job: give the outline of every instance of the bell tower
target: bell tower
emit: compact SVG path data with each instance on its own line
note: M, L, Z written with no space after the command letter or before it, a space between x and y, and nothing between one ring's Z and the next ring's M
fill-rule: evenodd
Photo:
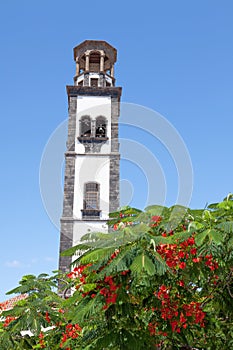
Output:
M120 159L118 135L118 120L120 107L121 87L115 87L114 67L117 57L116 49L104 41L87 40L74 48L74 59L76 63L76 73L73 86L67 86L69 119L68 124L68 133L66 147L63 210L61 220L60 243L60 252L65 250L77 244L85 233L91 231L108 232L107 224L109 213L116 210L119 206L119 163ZM72 258L59 256L59 269L63 271L69 271Z

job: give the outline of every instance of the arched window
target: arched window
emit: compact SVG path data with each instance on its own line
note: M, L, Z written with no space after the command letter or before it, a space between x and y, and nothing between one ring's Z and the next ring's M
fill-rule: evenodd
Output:
M82 118L81 116L80 123L80 136L83 137L91 137L91 118L88 116L83 116Z
M89 182L84 185L84 202L83 209L88 210L99 210L99 184L95 182Z
M100 70L100 53L95 51L90 54L89 63L89 71L92 72L99 72Z
M95 137L100 138L106 138L107 136L107 125L106 118L102 116L100 116L96 118L95 136Z

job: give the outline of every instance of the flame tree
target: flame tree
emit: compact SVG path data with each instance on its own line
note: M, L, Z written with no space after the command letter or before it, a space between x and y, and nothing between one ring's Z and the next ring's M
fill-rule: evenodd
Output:
M74 262L70 273L66 277L57 271L52 277L44 274L37 276L24 276L19 286L8 293L27 293L28 297L20 302L11 310L2 312L0 331L0 349L7 349L97 349L139 349L228 349L233 347L233 196L231 194L221 202L213 204L204 210L194 210L178 206L171 207L151 206L142 211L127 207L116 213L112 213L109 224L112 230L107 234L92 232L83 236L79 245L66 251L64 255L74 255L76 251L82 251L82 255ZM64 299L56 294L56 290L59 280L64 286L63 296L72 295ZM24 331L28 329L28 335L24 335Z

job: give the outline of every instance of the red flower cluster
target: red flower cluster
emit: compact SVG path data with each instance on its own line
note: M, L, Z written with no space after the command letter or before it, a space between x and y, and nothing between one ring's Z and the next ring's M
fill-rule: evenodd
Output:
M150 333L151 336L158 335L162 335L166 337L168 335L167 332L164 332L156 329L158 325L157 323L150 322L148 325L148 329ZM157 346L159 346L158 343Z
M194 263L198 263L205 260L205 265L212 271L216 271L214 270L218 269L219 265L218 265L217 261L214 261L213 258L212 254L208 254L210 255L206 255L204 258L201 256L193 258L192 260ZM218 276L217 277L218 279Z
M77 267L75 267L68 275L67 273L67 277L71 279L75 279L77 282L76 287L74 287L78 290L81 287L86 283L86 279L87 275L84 271L87 267L91 266L93 264L87 264L85 265L81 265ZM90 293L88 291L87 293L83 293L83 297L84 297Z
M106 304L104 305L103 309L107 309L110 303L111 304L115 304L117 299L117 295L116 291L118 290L120 286L115 283L112 276L106 276L104 280L105 284L105 286L104 287L100 289L100 294L104 296Z
M190 254L192 255L196 254L196 248L192 248L190 249L195 243L194 239L195 238L191 237L186 240L178 244L162 244L157 247L157 252L166 260L166 264L171 268L175 270L178 269L184 269L186 266L186 260L189 258Z
M158 226L161 221L162 221L162 217L160 216L152 216L151 218L151 222L152 222L150 226L153 227L154 227Z
M97 283L96 290L83 293L82 295L83 299L85 296L90 295L91 298L95 298L98 292L98 289L101 295L105 297L105 304L103 308L103 309L107 309L110 303L111 304L115 304L117 299L117 295L116 291L120 288L120 285L117 285L114 281L113 277L111 276L107 276L102 280L98 282ZM73 271L68 274L68 277L73 279L77 279L78 284L76 285L76 289L78 290L82 290L82 286L86 283L86 279L87 275L82 271L84 271L86 267L91 266L91 264L88 264L88 265L76 267ZM110 256L110 261L116 257L119 254L119 250L117 250ZM120 272L122 275L126 275L129 271L125 271ZM46 319L48 322L49 315L46 314Z
M44 339L44 335L41 331L39 335L39 342L40 348L46 348L46 345Z
M186 304L182 305L182 309L184 310L186 318L187 317L194 317L194 323L199 324L200 324L201 327L204 327L204 324L205 312L203 312L201 308L201 304L196 302L191 302L190 304Z
M67 340L71 338L74 339L78 338L79 335L80 337L80 331L81 333L82 329L78 324L72 325L73 324L69 324L66 326L65 333L63 333L63 336L60 344L60 348L62 348L64 344Z
M8 326L12 321L16 319L15 317L7 316L5 320L3 325L4 327L8 327Z
M214 259L213 258L211 254L205 256L206 262L205 260L205 265L209 267L211 271L213 271L217 269L219 267L217 262L212 260Z
M193 246L195 245L195 241L194 237L191 237L186 240L180 243L176 244L162 244L157 247L157 251L166 262L169 267L174 270L181 269L185 268L189 258L193 263L198 263L205 260L205 265L209 267L212 272L218 268L218 264L213 258L211 254L207 255L203 258L202 256L197 256L197 248ZM161 235L165 237L168 235L165 233Z
M46 313L45 318L48 323L52 322L51 321L51 319L48 312L46 310Z
M68 274L67 275L68 278L72 279L79 278L85 276L87 276L82 272L88 267L92 265L90 264L86 264L88 265L83 265L76 267Z
M113 254L112 254L108 263L112 262L110 261L112 260L118 255L120 251L118 250L120 249L116 249Z
M201 304L196 302L192 302L188 304L179 305L179 300L182 300L178 294L171 296L171 288L164 285L162 285L158 292L153 293L161 302L161 308L156 309L160 311L162 319L169 322L170 325L173 332L181 333L181 328L187 328L189 325L198 324L202 327L204 327L204 322L205 314L201 308ZM149 330L151 335L153 335L153 323L151 323ZM155 329L154 332L155 335Z

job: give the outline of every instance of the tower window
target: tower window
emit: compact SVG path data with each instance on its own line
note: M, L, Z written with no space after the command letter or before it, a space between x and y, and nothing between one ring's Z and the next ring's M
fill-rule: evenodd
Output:
M98 87L98 78L91 78L91 86L94 87Z
M104 117L100 116L96 118L96 128L95 137L102 138L106 138L106 119Z
M89 182L84 185L84 195L83 208L82 212L83 218L99 218L101 210L99 210L99 184L95 182Z
M80 121L80 136L83 137L91 137L91 120L89 116L83 116Z
M79 136L77 137L78 141L84 145L86 154L91 152L95 153L100 151L101 146L107 141L108 141L107 132L107 119L103 116L99 116L95 119L91 119L91 117L87 115L85 115L80 118L79 127Z
M99 184L98 184L94 182L90 182L85 184L84 204L84 209L99 209Z

